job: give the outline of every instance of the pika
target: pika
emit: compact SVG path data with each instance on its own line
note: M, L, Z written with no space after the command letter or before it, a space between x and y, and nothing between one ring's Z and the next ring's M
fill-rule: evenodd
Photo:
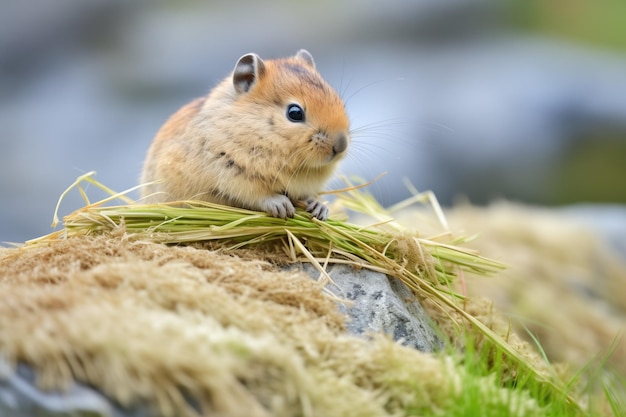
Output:
M294 217L296 205L300 205L315 218L326 221L329 209L316 197L346 152L350 141L349 122L344 103L338 93L318 74L312 54L303 49L291 57L265 61L254 53L246 54L238 60L232 73L205 96L188 103L171 116L157 133L148 151L141 177L142 183L152 183L142 188L142 196L146 202L158 202L194 199L266 212L272 216L281 218Z

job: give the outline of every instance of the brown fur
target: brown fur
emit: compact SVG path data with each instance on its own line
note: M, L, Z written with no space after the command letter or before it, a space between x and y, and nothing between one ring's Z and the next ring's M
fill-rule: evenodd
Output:
M302 58L299 54L293 57L275 60L260 61L261 67L250 90L242 93L237 91L233 82L233 74L225 79L205 98L194 101L183 107L168 120L156 136L145 161L142 182L162 181L144 188L144 198L154 202L196 199L269 212L275 216L286 217L275 210L277 205L285 205L287 215L293 215L293 204L303 200L315 206L319 204L313 198L332 174L345 149L337 153L332 149L342 135L349 142L349 122L342 99L323 79L316 70L312 62ZM306 121L302 123L290 122L286 116L286 107L294 103L298 104L306 111Z

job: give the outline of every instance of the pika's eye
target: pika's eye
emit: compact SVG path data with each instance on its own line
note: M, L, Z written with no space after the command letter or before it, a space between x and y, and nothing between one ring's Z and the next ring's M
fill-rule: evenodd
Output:
M304 122L305 118L305 113L304 111L299 105L295 104L290 104L287 108L287 112L286 114L288 119L292 122Z

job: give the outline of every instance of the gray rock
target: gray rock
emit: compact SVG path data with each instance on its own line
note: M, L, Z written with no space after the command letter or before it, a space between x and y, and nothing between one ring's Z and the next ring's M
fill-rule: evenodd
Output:
M34 385L34 374L31 368L21 365L14 371L5 361L0 360L0 415L13 417L44 416L54 417L91 415L96 416L114 416L111 406L103 396L87 388L74 385L66 392L42 392Z
M346 326L351 333L359 335L382 332L388 334L395 340L424 352L431 352L443 348L443 341L438 337L433 323L411 291L399 280L380 273L364 269L358 271L349 266L336 264L328 266L327 271L334 282L326 286L335 296L351 301L349 305L339 303L339 307L350 319ZM311 264L304 264L301 269L316 279L320 274Z
M140 417L158 416L148 405L140 405L129 407L122 407L92 387L79 383L74 383L65 391L42 391L36 386L34 369L21 363L14 369L0 357L0 416L5 417Z

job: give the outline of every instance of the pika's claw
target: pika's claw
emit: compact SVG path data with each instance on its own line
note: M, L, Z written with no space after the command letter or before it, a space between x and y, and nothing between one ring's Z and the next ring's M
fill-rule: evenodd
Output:
M314 217L320 220L325 221L328 217L329 210L323 203L319 201L312 197L305 200L306 206L306 211L310 213Z
M264 200L261 204L261 209L271 215L271 216L286 219L284 218L290 217L290 218L294 217L295 209L293 204L286 195L276 195Z

